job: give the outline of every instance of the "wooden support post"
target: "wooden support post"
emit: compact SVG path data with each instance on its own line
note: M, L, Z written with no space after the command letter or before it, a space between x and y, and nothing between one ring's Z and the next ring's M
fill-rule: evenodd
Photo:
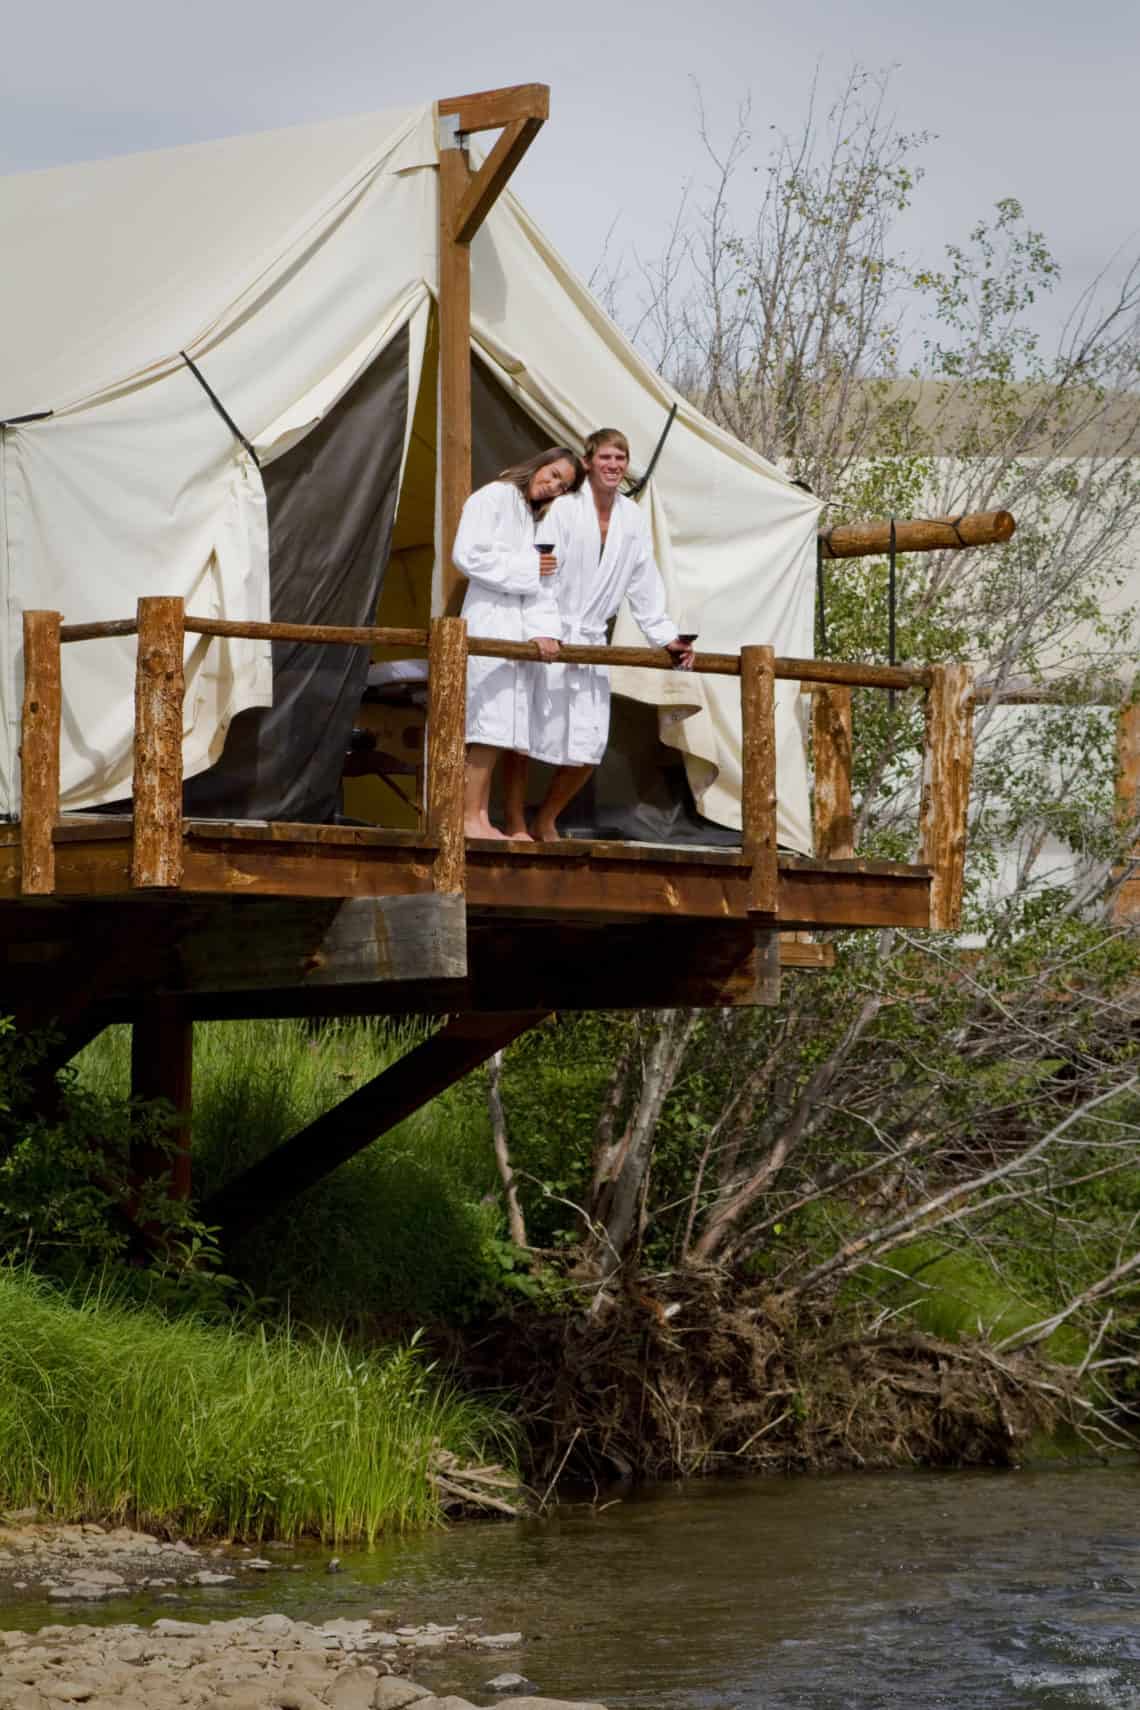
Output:
M458 146L441 148L439 160L439 277L438 440L443 611L452 614L459 610L464 584L452 561L452 550L462 510L471 488L470 248L454 238L455 221L473 180L466 151Z
M955 930L960 926L973 748L973 671L967 664L934 665L926 706L926 726L920 821L920 861L933 869L930 909L930 927L942 930Z
M814 846L816 858L845 859L854 857L854 825L851 788L852 746L852 700L850 687L835 685L816 685L812 692L814 796Z
M470 243L549 114L549 87L535 84L511 87L441 100L437 105L439 130L439 312L440 316L438 438L443 611L454 616L462 600L462 579L452 563L452 549L460 515L471 486ZM471 169L463 140L467 134L502 128L502 135L476 174Z
M137 888L178 888L183 874L182 823L182 763L184 607L179 597L142 597L138 603L138 652L136 672L133 783L133 839L131 882Z
M741 651L742 768L742 845L751 862L749 912L774 916L778 914L777 821L774 651L773 647L760 645L745 645Z
M1140 701L1134 699L1123 705L1118 713L1116 791L1117 818L1121 831L1132 838L1131 859L1140 864ZM1140 873L1135 873L1123 881L1113 901L1113 919L1121 923L1140 919Z
M312 1186L544 1017L544 1012L509 1012L497 1014L462 1014L454 1017L438 1032L221 1189L203 1208L203 1221L222 1227L222 1241L255 1225L280 1206Z
M144 1100L165 1099L178 1114L173 1136L177 1146L172 1155L154 1146L138 1147L131 1158L131 1171L136 1197L148 1183L169 1174L169 1198L188 1201L191 1189L191 1132L193 1025L178 997L153 996L133 1020L131 1048L131 1098Z
M429 645L428 774L427 783L429 832L439 841L433 868L433 886L438 893L463 894L466 880L466 846L464 824L464 789L466 750L467 644L466 624L461 618L443 617L431 621Z
M23 615L24 671L21 748L21 890L24 895L51 895L55 887L55 873L53 836L59 813L61 700L60 613L49 611L26 611Z

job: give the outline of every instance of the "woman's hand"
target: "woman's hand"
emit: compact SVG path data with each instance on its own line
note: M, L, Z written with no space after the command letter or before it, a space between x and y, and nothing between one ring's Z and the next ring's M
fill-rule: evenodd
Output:
M535 644L538 650L538 655L541 660L551 662L557 658L560 650L560 644L554 637L535 637Z
M673 657L674 669L691 671L694 666L695 654L692 645L677 638L666 644L666 649Z
M539 574L544 577L550 576L556 573L558 561L556 555L552 552L544 552L539 554Z

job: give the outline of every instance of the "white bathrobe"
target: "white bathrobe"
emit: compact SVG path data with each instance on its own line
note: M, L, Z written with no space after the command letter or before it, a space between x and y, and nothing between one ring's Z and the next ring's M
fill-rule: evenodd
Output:
M554 588L555 577L540 577L535 523L529 506L515 485L497 480L476 491L464 505L453 549L454 563L468 580L462 611L469 634L518 641L559 635L559 619ZM535 664L473 657L468 661L467 741L505 749L530 751Z
M625 598L649 645L662 646L676 638L678 628L666 612L664 584L654 558L645 518L632 500L620 495L616 498L600 562L601 537L594 497L587 482L578 493L556 499L542 525L555 545L559 568L553 579L562 626L555 634L567 644L605 645L606 626ZM540 760L559 765L598 764L604 753L609 733L610 683L608 667L557 665L535 666L531 754Z

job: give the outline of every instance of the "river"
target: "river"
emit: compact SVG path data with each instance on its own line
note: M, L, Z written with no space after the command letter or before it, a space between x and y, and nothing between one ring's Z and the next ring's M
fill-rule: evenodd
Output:
M1140 1708L1140 1465L1101 1469L866 1475L700 1481L628 1493L603 1510L566 1505L542 1522L474 1524L341 1555L342 1573L326 1574L328 1552L292 1551L276 1557L304 1570L263 1574L247 1590L195 1592L160 1612L192 1617L274 1609L310 1619L390 1609L396 1621L445 1623L478 1614L486 1632L522 1629L523 1648L491 1658L457 1650L417 1661L415 1676L430 1688L484 1698L483 1683L499 1669L518 1669L550 1695L600 1699L614 1710L969 1710ZM117 1618L154 1619L155 1606L128 1610L118 1605Z

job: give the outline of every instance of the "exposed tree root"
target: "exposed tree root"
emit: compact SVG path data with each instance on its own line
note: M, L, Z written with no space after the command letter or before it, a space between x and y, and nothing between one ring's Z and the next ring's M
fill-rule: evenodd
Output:
M540 1489L553 1477L604 1479L688 1475L715 1470L825 1470L917 1465L1015 1464L1032 1435L1080 1414L1072 1379L1028 1353L1000 1357L982 1344L949 1343L895 1328L876 1334L847 1317L828 1320L778 1296L746 1290L724 1272L710 1270L671 1277L661 1300L641 1293L617 1295L605 1316L520 1314L496 1323L461 1358L474 1381L512 1391L530 1447L532 1480Z

